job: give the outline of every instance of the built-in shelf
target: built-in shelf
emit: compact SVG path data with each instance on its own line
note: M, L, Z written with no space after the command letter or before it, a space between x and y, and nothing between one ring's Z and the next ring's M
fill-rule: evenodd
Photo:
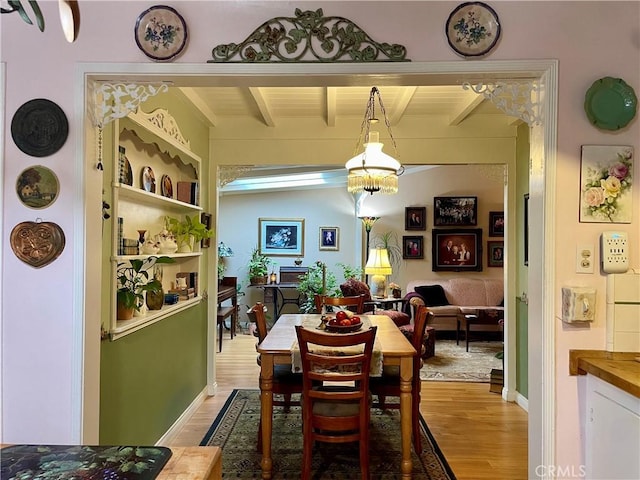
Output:
M136 259L144 259L152 257L164 256L176 259L180 258L184 258L197 257L202 256L202 252L172 253L163 253L159 252L156 254L130 255L118 255L112 256L111 260L120 262L125 261Z
M204 209L197 205L187 203L171 198L165 197L159 194L153 193L124 184L115 182L113 187L119 190L119 198L123 200L135 201L136 203L184 212L186 210L201 211Z

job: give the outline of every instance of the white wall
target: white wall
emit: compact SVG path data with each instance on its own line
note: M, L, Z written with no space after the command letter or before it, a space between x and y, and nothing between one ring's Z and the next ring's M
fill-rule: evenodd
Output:
M77 43L66 44L58 24L57 2L40 2L48 24L44 34L21 21L16 14L1 16L2 61L6 63L6 102L2 212L3 232L9 232L17 223L38 217L60 224L68 240L62 256L48 267L36 271L17 260L7 242L2 245L2 403L3 441L76 442L80 439L82 342L86 319L78 318L78 310L83 308L84 235L82 222L84 206L84 181L93 174L82 153L82 86L76 83L76 68L80 62L114 62L151 63L136 47L132 33L136 17L149 6L149 2L80 2L82 21ZM599 234L607 225L578 223L580 148L581 144L618 144L639 147L640 123L637 116L627 128L615 132L599 131L589 124L583 110L584 94L594 80L607 75L620 77L640 93L640 2L493 2L503 28L502 38L492 53L483 59L461 59L448 46L443 32L446 20L457 2L300 2L298 6L324 9L325 14L350 18L379 40L406 45L410 59L417 62L449 61L476 62L515 59L558 59L560 67L558 99L557 176L546 188L556 192L554 210L551 215L559 256L554 260L553 285L548 286L556 314L560 311L560 286L570 284L597 287L597 320L587 328L566 327L556 320L556 389L555 416L555 462L562 466L583 464L577 380L568 375L568 351L572 348L605 348L604 274L576 275L574 261L576 242L597 244ZM293 15L294 6L287 2L175 2L190 27L189 47L176 63L205 64L214 45L240 41L265 20L280 15ZM70 118L70 137L60 152L41 160L24 156L10 139L9 121L19 106L30 99L46 97L59 104ZM46 210L35 213L21 205L14 192L16 178L25 167L41 161L54 170L60 179L61 191L58 200ZM640 208L635 208L631 223L615 227L628 233L631 246L640 244ZM630 249L631 265L640 266L640 248ZM634 188L634 206L640 205L640 188Z

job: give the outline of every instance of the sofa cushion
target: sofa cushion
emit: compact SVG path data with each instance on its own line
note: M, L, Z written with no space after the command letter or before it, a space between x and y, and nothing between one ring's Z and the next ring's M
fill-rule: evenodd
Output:
M383 310L379 309L375 311L375 314L380 315L384 315L390 317L397 327L401 327L410 324L410 316L403 312L394 310Z
M371 297L370 290L367 284L361 281L354 278L350 278L340 285L340 288L343 296L347 297L350 296L355 296L364 295L364 302L371 302Z
M428 307L443 306L450 304L441 285L424 285L415 287L415 292L422 296L425 302Z

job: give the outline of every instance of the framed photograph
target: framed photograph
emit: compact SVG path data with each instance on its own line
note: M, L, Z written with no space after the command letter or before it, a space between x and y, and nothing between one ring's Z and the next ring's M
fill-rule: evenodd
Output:
M424 259L424 236L403 236L403 259Z
M477 197L473 196L459 197L434 197L434 226L470 226L477 225Z
M482 229L434 229L432 232L432 271L482 271Z
M583 223L631 223L632 217L633 150L632 146L609 146L583 145L581 151L581 184L579 221Z
M524 230L524 265L528 267L528 250L529 242L528 244L529 234L529 194L525 194L524 197Z
M412 230L418 231L422 231L426 230L426 207L405 207L405 230L411 231Z
M319 227L319 250L338 251L339 249L339 227Z
M487 241L487 267L503 267L504 261L504 241Z
M259 252L264 255L283 256L304 256L304 219L285 219L259 218Z
M203 223L207 229L211 229L212 218L212 214L204 213L205 212L201 213L201 223ZM201 241L201 248L209 248L211 245L211 237L209 238L203 238Z
M493 211L489 213L489 237L504 237L504 212Z

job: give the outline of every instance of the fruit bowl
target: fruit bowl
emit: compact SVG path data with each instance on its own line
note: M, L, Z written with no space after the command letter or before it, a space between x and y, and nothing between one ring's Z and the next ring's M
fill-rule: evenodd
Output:
M345 325L347 326L339 325L332 325L326 324L326 331L334 333L351 333L357 331L361 329L363 325L361 321L360 323L353 325Z

